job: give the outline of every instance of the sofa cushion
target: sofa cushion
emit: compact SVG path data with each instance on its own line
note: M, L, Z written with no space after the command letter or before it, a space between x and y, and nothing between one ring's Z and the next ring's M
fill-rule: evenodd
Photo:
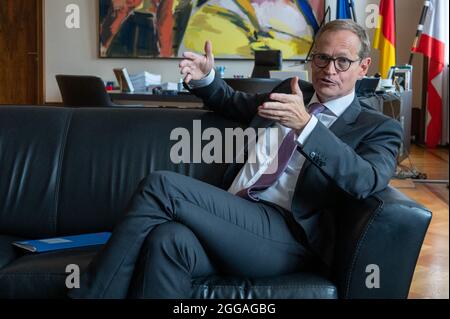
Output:
M65 282L68 275L65 271L68 264L75 264L79 266L82 273L86 268L101 246L94 246L90 247L73 249L37 254L24 253L13 247L11 253L18 257L0 270L0 298L65 298L67 293ZM192 298L201 299L277 299L281 298L294 299L311 299L315 298L330 299L337 299L337 289L334 284L320 276L310 273L299 273L283 276L254 279L220 276L210 276L193 279L193 291ZM7 239L2 236L3 247L8 239L10 247L11 238ZM0 249L0 253L4 251Z
M1 106L0 111L0 164L2 171L0 182L0 234L20 236L27 238L43 238L56 236L105 231L110 231L126 210L130 198L141 180L155 170L171 170L219 186L229 163L177 163L172 161L170 155L173 146L182 138L176 134L174 140L170 138L175 129L183 129L193 142L204 128L214 127L224 132L226 128L235 128L238 124L204 110L185 110L145 108L70 108L35 106ZM191 141L189 147L191 155L198 149ZM200 139L200 150L211 141ZM201 130L194 128L194 121L201 121Z
M126 209L130 199L141 180L152 172L158 170L167 170L190 176L217 186L221 184L223 175L228 165L227 163L174 163L171 159L171 147L180 141L181 136L171 140L174 129L185 128L194 141L193 120L201 120L201 128L213 127L223 130L227 127L236 127L235 123L223 119L214 113L197 110L179 110L138 108L134 109L112 108L81 108L74 111L68 131L61 168L61 180L59 196L57 230L63 234L75 234L89 232L111 231ZM191 155L194 151L194 144L190 141ZM202 147L210 141L201 140Z
M90 247L64 250L38 254L27 253L23 253L16 259L0 270L0 298L65 298L67 291L65 280L68 275L65 271L68 264L75 264L79 266L82 273L101 246L92 246Z
M16 259L20 256L20 251L12 245L12 242L16 241L23 240L23 238L16 237L3 235L0 235L0 269L1 269Z
M193 279L193 293L192 298L205 299L338 299L337 287L325 278L315 274L306 272L280 276L254 279L233 277L217 276L212 276Z
M57 210L58 188L60 177L60 164L64 146L65 135L70 122L71 109L61 108L49 108L30 106L1 106L0 111L0 165L1 169L0 188L0 234L4 234L27 237L35 237L54 236L57 225Z

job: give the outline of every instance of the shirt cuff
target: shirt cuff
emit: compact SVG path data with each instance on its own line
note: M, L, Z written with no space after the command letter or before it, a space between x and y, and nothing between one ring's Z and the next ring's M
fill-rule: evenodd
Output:
M303 129L297 139L297 143L301 146L303 146L317 124L318 123L318 119L313 115L307 124Z
M208 75L203 78L199 80L191 80L188 85L190 89L196 89L210 85L214 80L215 76L215 71L213 67Z

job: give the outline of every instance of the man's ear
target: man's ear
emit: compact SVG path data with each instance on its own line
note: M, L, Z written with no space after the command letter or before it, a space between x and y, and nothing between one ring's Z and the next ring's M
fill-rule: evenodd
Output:
M362 79L367 74L372 61L370 57L363 59L360 64L360 69L359 78Z

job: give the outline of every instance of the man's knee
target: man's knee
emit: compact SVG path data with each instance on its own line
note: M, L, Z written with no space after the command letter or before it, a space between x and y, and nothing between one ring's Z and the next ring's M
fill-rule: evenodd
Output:
M148 250L153 251L162 251L167 252L174 249L178 251L183 248L189 247L193 247L197 241L195 234L187 227L182 224L175 222L166 222L153 229L149 234L146 239L145 245Z
M141 187L160 187L163 185L168 186L172 184L174 180L180 176L180 174L171 171L159 170L151 173L143 179L140 183Z

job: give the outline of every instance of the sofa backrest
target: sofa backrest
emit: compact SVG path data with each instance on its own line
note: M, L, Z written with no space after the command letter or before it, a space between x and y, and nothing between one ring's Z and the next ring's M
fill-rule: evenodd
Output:
M170 135L174 128L186 128L193 137L193 120L201 120L202 130L208 127L218 128L223 132L226 127L236 127L237 125L210 112L199 110L135 108L75 108L23 106L1 106L0 111L0 234L9 234L29 238L111 230L120 217L125 211L131 196L141 180L151 172L157 170L168 170L178 172L220 187L227 164L184 163L176 164L170 160L170 149L181 139L170 140ZM209 143L203 140L202 145Z

